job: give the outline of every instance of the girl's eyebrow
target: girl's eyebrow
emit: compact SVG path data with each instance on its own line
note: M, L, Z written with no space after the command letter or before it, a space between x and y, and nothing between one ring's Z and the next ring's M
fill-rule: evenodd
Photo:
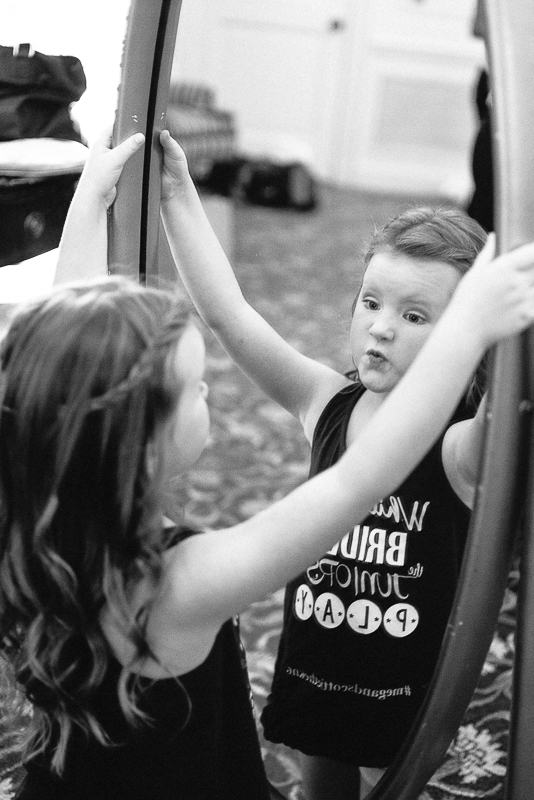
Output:
M366 284L365 281L365 277L362 281L360 288L360 292L364 291L370 291L379 292L380 288L375 284L372 281Z
M422 305L432 305L433 298L429 297L423 296L417 293L412 294L408 295L403 298L404 301L410 303L416 303Z
M418 305L423 308L430 310L434 309L436 305L440 305L440 300L437 298L426 292L422 294L416 290L405 297L404 302Z

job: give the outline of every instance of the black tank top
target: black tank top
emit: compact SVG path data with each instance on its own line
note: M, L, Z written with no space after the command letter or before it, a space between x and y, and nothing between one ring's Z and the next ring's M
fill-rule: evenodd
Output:
M125 719L119 705L116 686L122 666L111 658L105 678L92 697L91 706L97 718L116 746L105 747L75 729L69 741L65 772L60 780L49 769L51 752L26 764L27 774L19 795L19 800L230 800L268 800L269 794L254 719L244 651L239 638L236 620L229 620L221 628L206 661L180 678L180 683L174 679L150 680L143 677L140 707L150 714L155 724L132 728Z
M453 601L469 522L469 511L452 490L442 467L442 436L421 463L392 495L379 503L362 523L348 533L338 544L286 587L284 622L271 693L261 718L267 739L283 743L310 755L319 755L362 766L385 767L390 763L412 724L432 676ZM358 383L344 388L325 407L314 433L310 477L336 462L345 450L349 416L364 390ZM462 403L449 424L471 416Z

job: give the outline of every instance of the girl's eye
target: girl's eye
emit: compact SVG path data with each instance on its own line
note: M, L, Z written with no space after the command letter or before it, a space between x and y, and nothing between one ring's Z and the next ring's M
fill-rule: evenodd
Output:
M379 305L378 302L371 298L364 298L363 303L366 308L372 311L375 311L379 309Z
M414 324L422 324L425 322L425 318L421 315L417 313L413 312L411 312L407 314L406 313L405 317L408 321Z

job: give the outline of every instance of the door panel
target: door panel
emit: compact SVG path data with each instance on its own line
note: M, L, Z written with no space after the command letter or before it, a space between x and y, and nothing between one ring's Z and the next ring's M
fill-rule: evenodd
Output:
M242 148L252 155L266 155L283 160L299 159L310 163L319 174L326 176L332 169L332 149L340 111L337 106L338 88L342 79L346 49L349 0L274 0L268 3L246 0L220 0L212 6L209 36L210 45L205 49L208 81L217 89L218 102L221 106L236 113Z
M475 3L462 0L376 0L372 3L358 2L360 13L351 48L353 59L346 109L344 147L337 165L336 179L344 183L387 191L420 194L462 194L468 188L471 145L476 130L476 119L473 98L477 73L484 61L484 45L471 34Z

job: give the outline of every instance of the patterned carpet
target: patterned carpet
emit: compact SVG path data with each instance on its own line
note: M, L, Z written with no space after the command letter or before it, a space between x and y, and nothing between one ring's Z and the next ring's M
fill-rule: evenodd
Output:
M363 242L373 230L406 203L402 199L359 193L332 187L321 187L319 209L309 213L275 211L241 204L237 210L234 264L245 295L285 338L304 352L341 370L349 369L348 332L351 305L358 283L358 258ZM177 495L184 500L186 519L195 526L225 526L246 518L305 480L310 452L297 422L262 395L234 366L208 332L208 373L213 441ZM451 800L458 798L503 798L512 668L515 600L513 575L492 645L478 687L456 739L442 765L425 790L420 800ZM254 605L241 620L254 696L259 710L263 706L270 686L282 614L283 590ZM304 800L296 762L291 751L262 741L268 773L273 782L289 800ZM10 731L0 742L0 800L12 800L21 773L8 750Z

